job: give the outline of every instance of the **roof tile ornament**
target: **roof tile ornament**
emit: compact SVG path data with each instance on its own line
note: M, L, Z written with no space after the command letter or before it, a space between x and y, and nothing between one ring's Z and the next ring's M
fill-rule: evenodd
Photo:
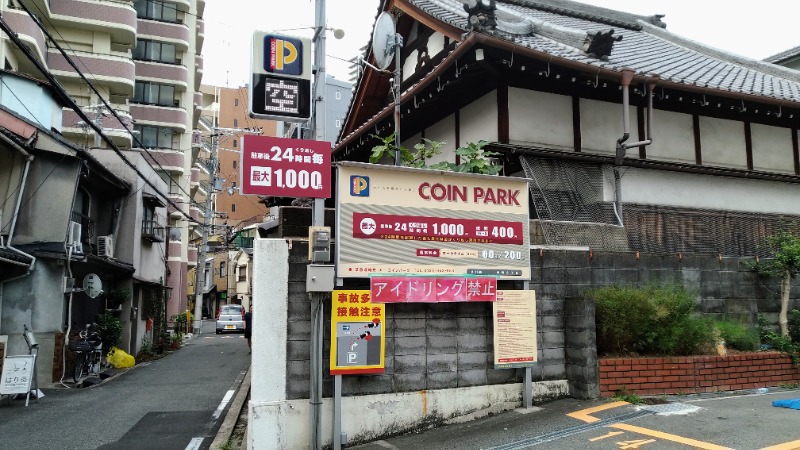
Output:
M622 40L622 36L613 36L615 30L611 29L605 32L599 31L595 33L587 33L587 43L585 51L589 56L603 60L607 60L612 51L614 43Z
M469 30L474 31L480 31L493 32L497 26L497 22L495 14L496 9L496 4L495 0L465 0L463 7L468 14L468 22Z

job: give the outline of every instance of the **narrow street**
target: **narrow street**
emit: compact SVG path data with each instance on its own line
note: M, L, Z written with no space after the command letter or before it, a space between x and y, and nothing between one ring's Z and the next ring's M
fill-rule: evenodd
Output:
M205 321L200 336L186 341L184 347L159 360L142 363L93 387L67 389L57 385L40 385L46 396L25 408L23 399L0 405L0 449L163 449L208 448L250 363L247 346L241 334L219 335L214 334L214 321Z

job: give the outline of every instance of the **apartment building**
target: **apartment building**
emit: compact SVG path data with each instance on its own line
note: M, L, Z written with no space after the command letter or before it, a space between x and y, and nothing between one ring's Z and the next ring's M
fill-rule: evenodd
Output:
M22 323L30 325L45 351L60 355L64 336L98 314L111 310L103 295L90 299L80 286L83 274L97 274L103 282L103 291L129 292L128 300L113 309L123 324L122 348L135 354L150 329L147 316L157 314L166 319L187 308L187 270L196 264L197 249L189 245L199 234L203 218L202 207L208 187L199 164L207 150L196 127L204 101L201 92L204 0L157 1L153 0L117 1L37 0L20 4L12 0L0 6L3 19L21 43L4 35L0 42L5 98L1 106L10 119L0 124L15 143L36 135L51 134L65 150L46 149L51 153L78 154L85 162L79 165L78 176L48 177L37 164L38 147L30 147L32 179L47 180L38 191L26 185L26 164L0 175L0 186L27 188L27 195L62 199L68 207L66 223L48 222L48 243L35 241L51 212L29 203L18 211L5 209L7 220L0 225L0 241L16 234L15 247L24 248L29 256L52 259L52 264L31 264L27 273L3 281L6 292L42 291L45 279L60 272L65 279L46 300L15 301L14 310L4 309L0 296L0 336L7 336L10 351L22 351ZM58 378L57 357L40 357L42 379ZM22 93L31 98L38 87L55 102L13 100ZM60 89L81 108L80 115L68 102L60 100ZM37 64L53 76L57 85L48 82ZM166 300L166 310L154 312L152 306ZM102 128L104 137L95 132L92 125ZM76 275L65 270L73 264ZM41 29L31 14L38 16Z

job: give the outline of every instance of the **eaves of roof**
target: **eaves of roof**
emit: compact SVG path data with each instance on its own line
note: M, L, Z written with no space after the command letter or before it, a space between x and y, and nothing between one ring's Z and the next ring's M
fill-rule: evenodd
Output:
M768 57L763 60L766 62L776 64L798 56L800 56L800 46L792 48Z
M623 40L616 45L608 59L593 58L579 49L533 33L527 35L493 34L466 32L466 19L451 0L394 0L393 6L424 25L459 41L455 49L418 82L401 94L400 104L407 101L475 45L489 46L579 71L594 74L604 79L621 80L623 71L635 72L633 83L649 82L667 88L726 97L738 100L786 106L793 104L800 105L800 72L728 53L673 34L662 28L659 15L649 18L622 13L610 14L608 9L582 5L580 11L574 11L579 3L562 0L509 0L497 2L498 8L502 6L505 14L515 14L519 21L529 19L589 33L608 29L609 23L619 23ZM335 154L378 122L390 115L394 107L394 102L379 111L363 124L345 123L341 133L351 130L347 135L342 135L334 150ZM367 92L378 77L370 70L359 78L348 115L351 121L354 106L363 104Z

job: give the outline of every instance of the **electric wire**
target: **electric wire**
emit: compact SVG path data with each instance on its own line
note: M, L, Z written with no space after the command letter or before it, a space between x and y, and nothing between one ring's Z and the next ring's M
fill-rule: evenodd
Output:
M117 112L103 97L93 83L90 82L67 54L56 40L50 35L48 30L42 25L38 17L20 0L18 0L21 7L34 21L38 26L87 85L97 96L98 100L102 102L104 107L114 116L127 133L129 133L136 144L149 155L159 168L164 172L168 172L150 152L150 151L127 126ZM36 7L45 18L59 37L66 43L67 47L77 56L77 52L69 46L66 40L51 21L46 13L44 13L36 4ZM97 81L96 77L86 65L81 58L77 58L81 63L89 74ZM178 188L190 199L192 198L191 194L185 191L182 186L178 185ZM106 93L110 96L110 90ZM194 54L194 52L185 52L190 53Z
M200 223L194 219L182 210L169 198L165 195L142 174L140 170L129 160L125 156L112 140L92 121L88 117L67 93L57 80L42 64L32 53L28 47L22 42L16 32L13 31L2 17L0 17L0 27L29 60L47 79L62 99L68 105L84 120L129 167L147 184L157 193L161 195L164 200L187 218L189 222ZM62 54L78 72L85 81L86 79L63 50L52 38L35 16L26 8L28 13L62 53Z

